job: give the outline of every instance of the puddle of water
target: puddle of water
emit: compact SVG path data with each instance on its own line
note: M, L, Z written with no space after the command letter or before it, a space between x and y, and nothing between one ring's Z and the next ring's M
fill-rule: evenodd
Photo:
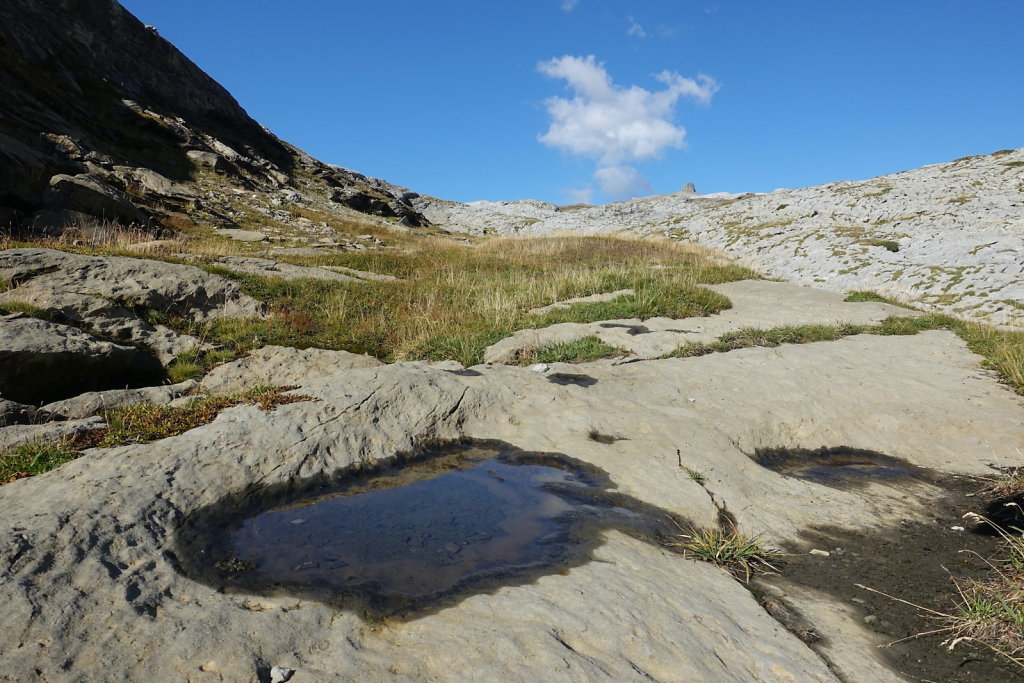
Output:
M883 479L888 480L917 478L920 474L918 470L905 461L870 450L841 446L814 450L804 449L769 448L755 450L754 460L766 468L784 475L831 486L866 484L873 480Z
M644 538L661 538L673 527L664 512L607 490L611 486L602 472L565 456L527 453L498 442L471 442L434 451L427 460L392 464L387 470L263 494L248 501L228 500L196 514L177 538L175 554L185 575L222 590L275 595L288 594L340 605L357 604L370 615L395 615L428 608L444 599L511 583L520 583L584 563L599 540L599 531L610 526Z
M598 382L597 379L585 374L559 373L555 373L547 376L549 382L564 386L569 385L573 385L583 387L587 387L592 386Z

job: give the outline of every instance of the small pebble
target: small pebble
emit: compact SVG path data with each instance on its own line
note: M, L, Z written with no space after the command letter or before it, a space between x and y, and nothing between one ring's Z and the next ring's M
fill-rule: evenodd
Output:
M869 625L874 623L878 620L877 616L873 615L868 615L863 618L864 623Z
M953 526L952 525L951 530L962 532L965 531L965 528L961 526Z
M809 554L822 557L829 557L830 553L827 551L819 549L811 549Z
M533 366L531 368L532 371L540 373L545 373L550 369L549 365L541 363Z

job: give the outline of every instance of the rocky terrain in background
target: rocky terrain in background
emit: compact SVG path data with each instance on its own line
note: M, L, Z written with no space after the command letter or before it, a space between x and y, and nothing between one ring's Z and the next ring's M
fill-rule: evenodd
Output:
M1024 327L1024 148L971 157L862 181L841 181L813 187L759 194L701 196L689 191L603 205L561 207L537 201L454 203L421 196L412 202L431 222L448 229L480 234L539 236L569 232L584 234L627 232L643 235L661 234L725 250L766 275L837 291L874 290L920 307L1005 326Z
M89 229L98 219L165 233L198 225L225 228L260 228L261 239L338 240L348 222L368 220L409 227L425 225L423 217L409 205L413 192L321 162L282 141L250 118L232 96L150 27L145 26L113 0L6 0L0 7L0 88L5 98L0 110L0 225L21 233L55 233L68 226Z

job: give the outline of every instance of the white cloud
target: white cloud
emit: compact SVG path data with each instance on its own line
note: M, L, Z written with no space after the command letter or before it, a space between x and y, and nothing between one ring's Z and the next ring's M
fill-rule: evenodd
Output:
M630 24L627 33L628 36L642 39L647 37L647 33L643 27L635 20L633 16L627 16L627 20Z
M676 103L683 96L691 97L702 103L709 103L718 86L710 76L700 75L697 79L685 78L674 72L664 71L654 77L666 86L663 90L652 92L637 86L622 88L613 83L603 64L597 62L594 56L581 57L566 56L539 63L538 68L544 75L565 80L574 93L574 98L550 97L545 103L552 120L547 132L537 138L543 143L580 156L597 159L602 166L613 166L625 161L658 158L666 148L679 148L683 146L686 130L673 122Z
M652 188L648 181L635 168L628 166L610 166L598 168L593 175L601 187L603 193L615 200L622 200L631 198L650 191Z
M684 147L686 129L674 122L676 105L683 96L708 105L719 86L712 77L704 75L689 79L667 69L654 76L665 88L652 92L635 85L626 88L615 84L604 67L594 56L578 57L569 55L538 63L538 70L546 76L565 80L574 95L570 98L552 97L544 101L551 120L548 130L537 138L543 144L560 149L573 155L594 159L599 166L594 176L605 193L616 198L631 196L651 188L637 170L625 163L659 158L666 149Z
M571 12L575 7L578 4L579 0L561 0L561 9L566 12Z

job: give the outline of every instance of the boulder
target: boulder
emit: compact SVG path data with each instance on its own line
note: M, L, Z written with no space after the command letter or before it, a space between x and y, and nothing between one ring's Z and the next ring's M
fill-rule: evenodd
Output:
M155 171L145 168L136 168L121 166L115 166L114 171L123 181L136 184L149 193L162 197L177 199L193 199L197 197L196 193L184 185L175 182Z
M266 234L256 231L252 231L234 228L214 229L215 234L237 241L246 242L260 242L267 241L268 237Z
M159 384L166 377L158 358L145 352L99 339L76 328L17 314L0 317L0 396L6 399L29 404L37 404L70 397L89 391Z
M221 156L212 152L197 150L189 150L186 157L198 168L212 170L216 172L225 173L231 171L231 164Z
M214 368L201 382L200 391L211 394L232 394L262 385L298 385L351 369L381 366L382 362L372 356L356 354L345 351L336 351L311 348L305 349L277 346L266 346L255 350L247 357Z
M71 175L59 174L52 177L43 197L44 204L50 209L76 211L98 218L128 224L148 224L149 220L146 214L127 199L124 195L97 178L88 174Z

